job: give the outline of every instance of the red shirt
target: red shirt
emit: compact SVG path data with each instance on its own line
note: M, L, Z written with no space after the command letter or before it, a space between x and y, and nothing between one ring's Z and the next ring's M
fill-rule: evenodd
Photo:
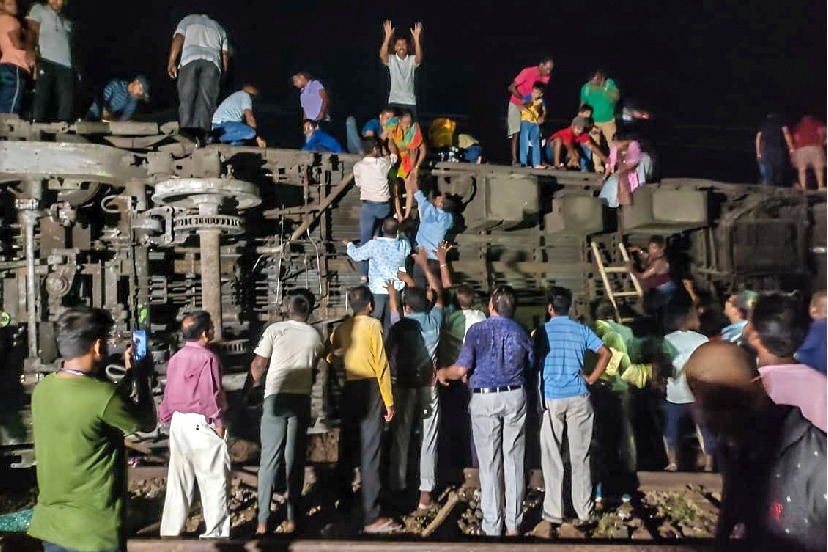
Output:
M585 132L576 137L571 126L570 126L554 133L551 137L552 140L559 138L561 139L563 144L569 144L576 143L581 144L588 143L589 139L589 134Z
M538 66L533 66L523 69L514 80L518 92L522 99L526 95L531 93L535 82L540 82L547 84L550 77L549 75L541 76L539 70ZM511 94L510 102L519 106L522 105L522 100Z
M222 417L227 407L226 399L222 386L219 360L215 353L196 342L189 342L170 359L167 367L164 397L159 407L159 421L168 423L174 412L203 414L208 423L213 423L219 427L223 426Z
M820 146L824 143L826 128L825 124L810 116L807 116L802 118L798 124L793 128L793 137L794 147L799 148L809 146Z

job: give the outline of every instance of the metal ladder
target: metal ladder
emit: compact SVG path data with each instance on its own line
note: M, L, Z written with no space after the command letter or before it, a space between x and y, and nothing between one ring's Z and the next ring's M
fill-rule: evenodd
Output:
M618 246L625 265L619 266L606 266L597 242L593 241L591 245L594 260L597 266L602 279L607 296L611 303L615 311L616 319L619 323L631 322L632 318L621 318L617 298L635 297L637 300L643 298L643 291L637 277L629 271L626 265L630 260L628 253L623 243L619 243ZM626 274L631 280L634 290L616 290L612 287L609 274Z

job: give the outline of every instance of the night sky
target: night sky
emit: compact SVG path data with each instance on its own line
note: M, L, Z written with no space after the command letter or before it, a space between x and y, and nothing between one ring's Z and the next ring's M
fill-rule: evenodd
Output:
M656 146L667 152L680 146L689 148L664 173L703 175L707 165L738 167L734 174L752 178L751 141L757 125L768 111L780 111L793 118L810 111L824 120L826 108L826 1L728 0L685 2L668 1L515 2L484 0L473 2L355 2L307 0L292 2L233 0L115 2L111 0L72 0L65 11L77 24L77 47L86 89L100 87L109 77L144 72L153 83L153 109L175 108L175 84L164 76L169 43L176 22L190 11L209 13L226 27L234 52L224 95L249 80L261 87L261 112L274 114L265 133L275 145L296 146L290 127L299 117L274 115L297 107L299 97L288 81L293 71L308 70L325 82L333 98L332 113L344 132L344 116L354 113L360 121L377 112L387 99L388 76L378 59L382 20L390 17L399 32L422 20L425 61L418 73L418 94L421 113L461 115L464 125L482 140L489 156L500 161L506 157L505 127L506 86L522 67L535 64L546 53L556 59L546 99L553 119L571 119L577 106L579 89L594 68L603 67L624 93L657 115ZM708 146L715 141L715 154Z

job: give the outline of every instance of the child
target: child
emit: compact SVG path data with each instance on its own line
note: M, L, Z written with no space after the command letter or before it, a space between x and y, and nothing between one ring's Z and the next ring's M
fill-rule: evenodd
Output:
M531 92L523 97L523 104L520 110L521 115L520 138L520 160L521 166L527 166L528 148L532 146L532 166L537 169L542 169L540 143L540 126L545 120L546 108L543 96L545 89L545 84L536 81Z

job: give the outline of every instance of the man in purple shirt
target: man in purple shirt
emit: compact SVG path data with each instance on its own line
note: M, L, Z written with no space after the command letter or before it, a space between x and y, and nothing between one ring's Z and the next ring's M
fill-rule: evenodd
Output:
M220 360L207 346L214 336L214 327L208 311L195 311L183 317L182 332L186 345L169 360L164 397L159 408L159 421L170 422L169 439L170 459L165 500L160 530L161 537L180 536L187 518L193 493L193 484L197 478L206 528L200 538L228 538L230 531L230 521L227 492L230 464L225 438L224 414L226 410L226 399L221 384Z
M299 72L292 76L292 82L295 88L300 89L300 103L303 113L303 120L309 120L318 122L330 120L329 111L329 98L324 86L319 80L313 79L309 73L305 72Z

